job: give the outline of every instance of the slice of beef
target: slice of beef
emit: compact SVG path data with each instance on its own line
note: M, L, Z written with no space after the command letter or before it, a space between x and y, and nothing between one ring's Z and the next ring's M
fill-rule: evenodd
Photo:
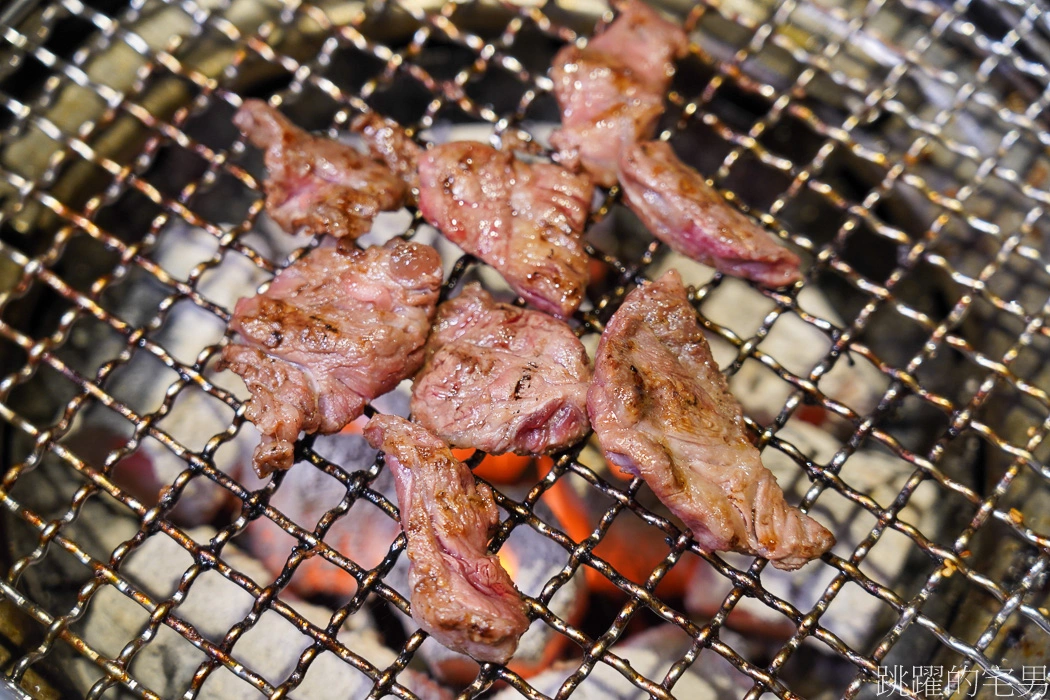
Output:
M551 71L555 95L562 113L562 127L551 135L551 144L557 151L556 160L571 169L584 168L599 185L610 187L616 183L619 155L623 149L634 142L651 138L664 108L664 95L673 76L673 61L688 52L688 40L682 29L664 19L640 0L630 0L622 4L619 16L604 32L595 37L582 50L573 44L562 49L554 58Z
M735 551L768 557L777 568L793 570L826 552L835 542L831 533L809 516L788 505L771 472L762 464L759 452L748 439L740 410L713 358L678 272L670 270L658 280L633 290L606 326L597 349L594 380L588 394L588 413L607 460L643 478L657 496L688 527L699 544L712 551Z
M582 243L582 232L588 216L593 190L590 181L551 163L527 163L510 154L477 142L461 141L440 145L424 152L419 162L420 193L419 204L420 212L450 240L495 268L521 297L540 310L562 317L570 316L582 301L588 277L588 259Z
M486 552L488 541L499 516L490 488L476 482L468 467L454 458L446 444L419 425L395 416L378 415L367 424L364 434L370 445L385 452L385 463L394 475L403 529L407 538L407 553L411 563L409 577L412 619L445 646L480 661L506 663L514 654L519 639L530 624L523 599L497 557Z
M459 296L441 305L426 347L427 361L415 381L411 406L413 418L454 447L478 448L489 453L543 454L565 447L582 439L590 430L586 412L586 397L591 371L585 348L567 324L546 314L497 302L477 284L470 284Z
M626 202L655 236L676 251L728 274L756 281L771 288L793 284L801 278L799 258L759 225L726 202L697 171L681 162L667 142L652 141L632 145L625 150L620 161L619 176Z
M266 149L265 159L268 175L263 184L266 195L266 210L276 223L291 234L303 231L353 239L367 232L378 212L398 209L404 200L407 188L402 179L383 164L338 141L315 136L297 127L278 111L262 100L248 99L233 118L234 123L255 147Z
M425 341L433 318L442 278L439 254L428 246L394 239L384 246L346 252L333 248L317 248L279 274L265 293L238 301L230 325L243 339L224 348L220 368L229 368L241 376L252 394L245 414L265 436L255 451L253 463L260 476L293 464L293 444L301 432L335 433L362 413L365 402L393 389L399 382L415 373L423 362Z
M358 116L351 124L352 130L359 133L364 140L372 157L383 162L406 183L410 191L406 194L406 198L413 204L418 197L419 187L418 162L424 151L422 147L410 138L400 125L373 112Z
M557 162L572 170L585 169L600 186L611 187L616 183L616 167L620 151L632 142L653 137L658 120L664 111L664 95L633 79L627 69L609 57L570 45L556 55L551 73L555 93L562 115L562 127L551 134L550 140Z
M626 0L617 3L618 17L603 32L590 39L587 46L591 51L614 57L631 72L634 79L662 93L667 90L674 75L674 62L688 53L689 45L688 38L682 27L665 19L653 8L642 0Z

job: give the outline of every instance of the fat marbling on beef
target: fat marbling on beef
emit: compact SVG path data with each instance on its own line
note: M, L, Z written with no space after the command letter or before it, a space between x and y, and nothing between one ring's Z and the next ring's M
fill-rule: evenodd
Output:
M553 58L551 73L555 96L562 114L562 127L551 135L551 144L558 152L555 159L572 169L582 167L602 186L609 187L616 183L618 161L621 150L633 142L651 138L664 108L664 95L673 76L673 61L688 52L688 39L682 29L666 20L640 0L628 0L621 4L619 16L605 31L590 40L583 50L570 43Z
M762 464L759 452L747 438L741 411L716 363L676 270L670 270L658 280L633 290L607 324L597 348L594 380L587 395L589 416L607 460L642 477L657 496L688 527L699 544L712 551L737 551L767 557L778 569L793 570L826 552L835 541L831 533L810 517L788 504L772 473Z
M340 142L310 134L296 126L277 110L262 100L248 99L234 117L234 123L256 147L265 149L265 163L268 173L264 183L266 211L289 234L305 230L313 234L325 234L353 239L367 232L378 212L399 209L406 195L406 186L403 180L385 165Z
M418 370L424 360L424 345L434 314L442 278L439 254L432 247L395 238L384 246L346 252L333 247L315 249L276 276L266 293L238 301L229 327L241 335L242 341L223 348L220 368L229 368L242 377L251 393L245 416L265 435L252 460L260 476L293 464L293 443L301 433L336 433L362 413L365 402L387 392Z
M385 463L394 475L403 529L407 538L407 554L411 563L409 579L412 619L447 648L466 654L479 661L505 663L513 656L519 639L530 624L523 599L497 557L486 553L487 543L499 517L490 487L476 482L472 472L454 457L446 444L419 425L395 416L377 415L367 424L364 434L370 445L385 452Z
M570 445L582 439L590 429L586 413L586 397L591 371L585 348L567 324L543 313L497 302L478 284L468 285L459 296L441 305L426 347L426 363L415 379L411 407L413 418L454 447L478 448L489 453L543 454Z
M460 141L440 145L424 152L419 160L419 207L422 214L450 240L495 268L518 294L536 308L563 318L572 314L581 303L588 279L588 260L581 237L590 207L593 189L589 180L552 163L527 163L514 155L478 142Z
M800 280L799 257L777 242L773 236L732 206L694 169L681 162L667 142L652 141L632 145L624 150L619 164L619 177L626 202L655 236L680 253L728 274L753 280L770 287L780 287Z

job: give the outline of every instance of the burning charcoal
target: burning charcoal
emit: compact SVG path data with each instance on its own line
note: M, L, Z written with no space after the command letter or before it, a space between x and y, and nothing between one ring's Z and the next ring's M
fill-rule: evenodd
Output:
M549 581L567 562L568 554L561 546L527 526L518 526L497 553L500 561L521 592L528 596L537 596ZM520 639L517 651L508 664L509 668L526 677L541 672L563 654L569 640L541 620L535 620ZM450 684L466 684L476 677L479 668L476 662L464 655L449 650L439 644L427 641L418 652L436 677ZM565 583L550 603L551 612L574 626L580 622L587 606L587 589L584 577L577 575ZM408 559L402 556L384 581L402 594L408 591ZM550 509L543 499L535 508L536 517L564 531L569 531L561 514ZM415 633L419 625L408 617L398 613L407 634ZM512 498L525 495L511 488L506 494Z
M284 682L310 640L276 612L265 611L253 629L239 638L232 651L233 659L262 674L272 685ZM192 583L185 599L173 613L190 624L212 642L219 642L232 625L246 618L254 601L251 595L216 572L208 570ZM162 625L157 636L138 654L131 667L136 679L162 697L178 697L185 691L204 654L171 629ZM92 645L114 655L141 632L148 614L108 586L95 595L83 622L83 635ZM151 537L121 568L124 575L154 595L169 596L192 561L187 552L173 540L161 534ZM313 663L295 697L310 698L364 698L374 685L365 675L326 652ZM357 654L381 668L393 662L396 653L385 647L365 614L349 616L337 638ZM221 667L206 680L202 696L229 699L258 698L258 691ZM228 543L221 554L226 563L263 586L271 579L264 568ZM433 699L452 697L421 674L412 672L401 674L397 680ZM80 659L71 668L72 681L85 692L100 674L96 666ZM315 625L326 626L332 611L296 601L295 610ZM209 529L189 532L196 542L206 542L216 534Z
M611 566L622 576L636 584L643 585L656 567L663 563L670 551L664 532L642 520L628 510L620 513L598 545L594 548L593 553ZM680 559L664 576L656 588L656 594L664 600L683 595L688 588L696 562L693 557ZM586 571L589 586L593 591L617 598L622 598L629 595L596 569L587 566ZM592 509L592 517L595 523L604 513L609 503L599 504L598 499L591 499L588 504ZM669 515L658 503L653 509L665 517Z
M670 625L663 625L635 635L612 648L612 652L625 659L639 675L659 683L671 666L689 650L692 641L682 630ZM704 650L675 685L671 691L675 697L697 700L720 700L724 698L741 697L753 686L752 681L714 651ZM632 683L617 670L601 661L574 691L571 697L584 700L640 700L650 697L648 693ZM565 680L579 668L579 661L566 661L555 664L548 670L529 679L529 685L550 698L557 695ZM718 634L722 640L737 650L746 647L746 643L731 632L722 631ZM495 700L514 700L521 697L516 689L508 688L497 694Z
M614 568L621 576L641 586L668 555L671 549L665 533L625 509L614 520L591 552ZM588 538L614 501L600 491L570 474L562 478L545 494L541 503L549 504L556 512L565 532L578 542ZM656 589L657 596L665 600L683 596L690 580L696 558L686 557L680 559L662 578ZM621 481L624 487L631 475L606 462L601 454L597 439L593 437L580 453L579 463L592 469L608 481ZM583 568L589 591L620 600L629 595L591 565ZM674 520L673 516L648 489L643 489L634 497L643 507L663 517Z
M891 504L915 466L885 453L865 450L851 455L842 467L841 476L848 485L885 507ZM821 623L854 649L863 649L872 630L870 625L858 625L857 620L875 621L886 605L857 585L846 584L821 618ZM768 568L761 574L764 589L806 612L810 610L838 570L814 561L797 572L788 574ZM833 493L824 493L809 513L830 527L843 550L842 557L867 536L875 521L866 509ZM860 566L861 571L883 585L891 585L906 577L905 567L911 547L899 545L902 535L890 531L874 546ZM818 465L827 464L842 445L822 429L803 422L790 422L776 434L778 438L793 445ZM794 625L782 615L756 600L744 597L729 618L729 624L742 630L762 632L767 635L787 636L795 631ZM694 615L710 616L720 605L732 585L702 561L698 566L685 604ZM800 500L811 485L810 480L792 459L772 446L763 451L763 460L773 472L790 500ZM941 519L936 509L936 490L919 487L898 517L925 533L935 532Z
M149 335L173 357L184 364L193 365L204 346L220 343L226 324L216 314L199 306L190 299L177 301L168 311L162 327ZM149 256L163 271L178 280L187 280L196 267L220 255L218 237L207 231L191 226L180 220L175 220L164 228ZM229 308L241 297L253 294L257 288L271 277L269 273L238 253L225 252L219 263L200 275L195 284L196 291L207 301ZM260 234L254 238L254 246L262 256L272 259L274 255L269 237ZM142 297L131 292L126 299L126 313L130 319L141 312ZM171 294L175 291L165 287L165 293Z
M139 445L137 449L116 464L113 471L113 480L148 506L155 505L178 475L190 467L189 463L178 456L156 439L147 436ZM158 426L181 444L187 436L207 437L230 421L230 409L216 399L200 391L184 390L176 401L171 411ZM192 526L209 522L223 505L232 497L224 488L212 482L205 476L197 476L187 483L169 514L170 519L180 524ZM213 463L217 469L231 475L238 474L251 463L252 450L257 437L252 430L242 430L216 454Z
M185 298L170 306L162 326L148 335L173 360L185 366L193 366L203 349L221 342L226 324L214 313ZM113 468L113 481L149 507L156 504L165 490L190 464L154 438L144 436L137 449L121 459ZM197 449L231 422L231 409L190 385L181 390L167 415L156 426L190 448ZM187 280L194 269L218 255L219 243L213 234L176 218L160 232L156 243L147 253L157 266L176 279ZM138 350L129 363L116 371L106 387L113 395L146 413L158 409L176 374L163 369L148 350ZM220 265L196 279L196 291L209 302L230 307L237 298L251 294L271 275L241 256L228 252ZM83 425L70 433L70 438L90 461L101 464L109 451L124 446L128 440L120 435L128 424L106 411L92 411ZM228 498L223 489L201 476L190 480L168 516L180 524L192 526L208 522ZM216 452L215 467L229 474L237 474L244 463L244 449L259 438L249 426ZM142 323L142 295L129 293L118 308L118 315L132 323ZM272 257L271 238L258 234L252 245L265 257ZM158 287L162 296L174 292L149 278L143 287ZM205 370L205 376L210 380L212 372Z
M400 525L381 510L364 499L360 499L326 532L325 543L366 570L373 568L385 558L400 532ZM346 494L345 486L310 463L299 463L290 470L270 502L277 510L308 531L312 531L327 511L337 505ZM324 595L340 601L349 599L357 590L357 581L351 574L316 555L300 563L290 583L290 590L304 597ZM283 569L296 541L275 523L263 517L252 521L246 531L246 546L274 576ZM361 434L344 434L321 437L314 444L314 450L347 472L370 468L378 451L368 446ZM382 470L370 486L396 503L393 479L388 470ZM265 482L251 474L244 474L244 482L247 488L258 488Z
M535 468L537 460L530 456L516 455L511 453L500 455L486 455L473 470L475 475L491 483L500 484L518 484L531 469ZM467 462L475 453L475 449L453 449L453 455L460 461Z
M165 490L190 464L154 438L146 436L137 448L114 465L112 477L116 483L149 507L156 504ZM203 349L221 342L226 325L219 317L186 298L172 305L159 329L148 336L176 362L192 367ZM156 426L192 450L201 448L206 440L225 429L232 419L231 409L190 385L181 390L168 413ZM166 273L177 279L187 279L194 268L218 255L218 242L213 234L176 219L163 229L148 256ZM148 350L139 350L126 365L116 371L106 387L114 396L143 412L155 412L177 375L163 368ZM238 255L229 254L220 267L222 274L203 274L196 283L197 292L211 303L226 304L251 293L270 275ZM108 452L126 444L126 437L120 437L128 424L108 411L92 411L82 426L69 435L88 460L101 465ZM169 515L177 523L193 526L208 522L227 500L223 489L201 476L189 481ZM253 429L243 430L217 453L214 466L229 474L237 473L244 460L244 448L253 441ZM118 309L119 317L142 324L141 295L128 294ZM263 255L270 254L269 240L260 236L255 244ZM174 291L164 286L159 293L166 295ZM154 287L152 277L144 286Z

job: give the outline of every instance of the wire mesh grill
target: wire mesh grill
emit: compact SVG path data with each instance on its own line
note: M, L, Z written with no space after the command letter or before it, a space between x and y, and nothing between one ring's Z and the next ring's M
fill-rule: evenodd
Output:
M700 144L696 162L723 192L804 253L807 282L837 296L845 323L806 312L795 290L762 294L773 308L750 333L707 318L704 310L726 281L716 275L695 287L694 300L709 329L736 352L728 373L757 361L792 389L767 426L751 421L761 447L785 453L811 481L804 508L836 494L870 515L870 532L813 565L826 572L818 602L803 610L762 587L763 562L741 564L703 551L640 498L641 481L616 482L571 450L519 500L495 489L505 517L493 545L528 527L565 549L565 566L529 602L535 618L572 642L574 668L556 694L566 698L602 663L645 693L666 699L701 654L719 654L753 684L745 696L801 697L787 670L808 644L848 665L849 677L826 690L852 698L885 687L907 697L953 695L967 672L980 672L985 686L1035 698L1041 691L1019 664L1050 650L1050 617L1045 606L1048 546L1046 436L1050 426L1050 378L1045 373L1050 276L1046 259L1050 17L1041 3L895 0L828 4L790 1L782 3L706 2L681 13L694 42L675 79L660 137L679 145ZM260 169L228 120L245 95L271 97L303 127L337 133L357 114L371 109L395 117L416 136L444 123L481 122L531 138L530 127L556 118L545 72L557 47L588 34L600 9L546 4L294 3L63 0L28 10L18 23L1 27L0 123L3 127L0 331L3 342L0 412L5 426L5 470L0 499L9 515L10 557L0 590L33 623L22 648L10 655L4 673L24 685L68 646L101 669L88 698L119 689L140 697L160 697L133 674L135 658L167 627L203 653L185 694L192 697L221 668L272 698L293 696L321 653L330 652L371 679L371 696L416 697L402 680L425 638L412 633L391 665L378 667L336 636L372 595L405 612L409 602L384 580L405 547L401 536L380 565L366 570L325 541L325 534L359 501L369 501L396 519L396 506L371 485L381 467L349 472L304 444L301 456L345 486L344 498L317 523L297 523L269 503L284 474L253 491L215 465L215 455L244 428L240 402L208 370L227 338L207 345L194 357L176 357L156 338L177 303L191 303L225 323L231 307L200 292L201 283L235 256L270 274L306 251L271 260L253 247L248 234L261 222ZM581 336L596 336L629 287L668 260L666 249L642 239L637 245L592 243L589 252L611 281L577 316ZM669 552L646 580L628 580L593 551L616 521L631 512L665 535ZM318 556L354 575L359 589L322 624L308 620L284 592L301 563ZM239 660L236 645L267 614L278 614L310 639L289 676L275 680ZM215 642L180 616L180 606L209 571L251 595L251 612ZM624 592L626 602L598 633L589 633L552 611L553 596L587 566ZM655 592L660 581L686 557L698 557L733 587L712 619L694 619ZM224 548L256 518L269 519L297 541L276 579L258 582L228 563ZM692 639L691 648L658 677L639 674L616 645L642 613L677 627ZM157 505L145 503L112 478L113 466L151 438L186 463ZM558 481L574 478L610 501L591 536L576 540L536 513L538 503ZM722 638L726 620L744 598L754 598L790 621L795 633L761 661ZM100 591L113 589L146 612L138 633L117 650L99 651L76 627ZM193 558L174 590L157 596L124 575L124 563L158 533L171 538ZM193 483L207 483L235 497L242 506L212 539L201 543L167 517ZM891 614L870 644L856 649L821 621L845 586L858 586ZM793 372L761 343L784 317L795 317L826 335L831 350L805 373ZM853 357L880 370L888 385L875 410L862 413L822 391L821 378ZM889 502L853 487L842 471L864 447L876 447L909 465L910 475ZM838 452L825 465L777 434L806 408L815 405L846 429ZM194 447L165 430L164 418L188 392L201 392L230 415ZM213 236L216 251L181 273L165 268L152 254L168 227L180 220ZM100 460L87 459L69 438L90 406L124 419L130 439ZM878 580L864 562L886 533L899 533L923 564L915 586ZM159 405L137 406L113 388L122 368L145 352L172 376ZM135 519L137 528L113 551L95 551L72 527L101 503ZM911 637L928 639L923 658L962 672L929 693L886 673L898 651L920 648ZM41 599L26 581L64 551L86 572L72 599ZM76 488L46 513L18 490L50 458L78 479ZM918 489L935 489L937 507L958 515L948 533L929 532L898 516ZM476 697L504 682L528 698L544 697L526 678L504 667L485 665L461 694ZM102 360L83 366L63 350L85 322L116 339ZM162 284L165 294L122 306L143 276ZM618 193L613 189L590 223L616 227ZM477 264L463 257L446 283L446 293ZM415 236L423 223L416 213L405 235Z

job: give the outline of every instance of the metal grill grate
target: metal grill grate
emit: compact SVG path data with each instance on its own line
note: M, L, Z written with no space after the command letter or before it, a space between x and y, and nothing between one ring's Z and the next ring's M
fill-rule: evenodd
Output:
M804 252L807 281L834 297L846 323L807 313L796 293L747 292L772 304L756 331L706 321L736 352L729 373L757 361L792 389L768 426L752 422L765 449L785 453L812 481L805 507L837 494L871 519L871 530L813 565L826 573L817 604L802 610L762 587L763 563L744 563L702 552L669 521L643 504L641 481L616 482L571 451L519 501L495 490L506 514L495 544L529 527L564 548L567 563L530 603L534 616L573 643L578 665L557 693L568 697L600 663L610 666L650 696L666 698L701 653L720 655L754 684L746 696L800 697L789 667L811 644L850 668L847 679L824 690L854 698L886 686L907 697L953 694L951 681L929 694L885 672L902 658L979 673L984 688L1038 696L1023 660L1044 661L1050 635L1047 591L1050 376L1041 370L1049 349L1050 267L1046 264L1050 23L1044 4L999 0L760 3L719 0L682 13L695 41L675 80L661 137L697 153L697 162L723 191ZM401 536L380 566L367 571L325 542L325 533L361 499L396 517L396 506L370 486L380 467L350 473L304 444L303 457L345 486L345 497L316 524L296 523L269 503L284 475L253 492L215 466L215 456L243 427L239 401L208 371L224 341L207 345L194 357L175 357L156 338L177 303L192 303L226 323L230 306L200 292L201 282L235 256L269 273L298 257L267 259L248 237L260 220L259 167L228 121L244 95L274 96L300 126L338 133L356 113L373 109L395 117L415 134L449 122L490 122L499 134L556 119L545 71L557 47L589 32L596 18L587 8L554 4L258 3L245 0L62 0L26 11L16 26L2 26L0 189L0 323L5 469L0 498L9 516L10 557L0 588L10 603L35 622L5 664L7 676L27 686L67 647L101 668L89 698L120 688L140 697L159 697L130 673L135 657L167 627L203 653L186 694L192 696L222 667L273 699L293 695L323 651L369 676L372 696L416 697L400 680L425 638L415 632L389 667L378 667L335 637L373 594L405 612L408 601L383 581L404 549ZM611 243L592 240L591 253L611 281L578 316L581 335L595 337L630 285L670 259L658 243ZM646 580L626 579L592 551L628 510L667 535L668 555ZM305 559L318 556L354 575L360 589L322 625L307 620L283 591ZM251 612L216 643L180 616L180 606L206 572L215 572L253 597ZM311 640L290 675L275 682L239 660L236 645L268 613L278 614ZM596 635L552 613L551 599L584 566L596 570L624 592L627 601ZM641 676L616 647L632 619L643 614L679 627L694 643L661 677ZM269 519L298 541L277 579L258 583L227 563L223 548L257 518ZM699 557L733 587L712 619L692 619L655 593L659 581L686 557ZM149 507L111 479L114 465L152 438L186 463L159 505ZM611 501L592 536L578 542L534 512L543 495L561 479L572 479ZM731 610L752 597L791 620L795 634L761 661L721 637ZM121 649L103 653L76 626L103 589L113 589L146 612L146 620ZM175 590L157 596L124 575L124 562L158 533L171 538L194 558ZM199 542L166 516L193 482L224 490L244 504L211 541ZM876 635L870 645L853 649L822 618L845 586L858 586L891 614L889 626L858 619ZM864 414L821 392L821 377L852 358L878 368L889 384L877 408ZM889 503L853 487L842 474L859 449L878 448L910 466L910 475ZM823 332L832 349L806 373L792 372L761 343L788 316ZM165 430L164 417L189 392L202 392L231 416L196 450ZM808 406L820 406L845 433L835 457L823 465L777 434ZM180 220L213 236L216 250L181 274L157 263L153 253L170 225ZM70 441L89 407L123 418L131 439L96 462ZM173 377L159 405L137 406L114 388L122 369L145 353ZM917 582L881 581L864 566L870 551L890 532L914 549ZM96 551L74 528L101 505L135 518L137 529L114 551ZM61 555L77 561L85 573L72 598L40 596L30 581ZM75 489L44 510L25 487L50 459L78 480ZM928 532L897 516L920 488L936 490L936 507L954 515L944 532ZM477 697L502 681L529 698L545 697L510 669L486 665L462 694ZM102 360L83 364L66 350L85 323L116 340ZM615 189L594 216L596 228L623 232ZM726 281L717 275L695 288L701 315ZM143 278L164 285L160 296L128 304ZM465 257L454 268L446 290L476 265ZM415 236L423 223L416 213L406 235Z

